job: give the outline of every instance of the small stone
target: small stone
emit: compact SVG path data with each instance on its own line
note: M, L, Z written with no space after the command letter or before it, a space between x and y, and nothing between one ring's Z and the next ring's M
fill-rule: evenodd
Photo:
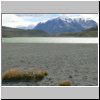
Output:
M71 74L70 76L69 74L69 78L72 78Z

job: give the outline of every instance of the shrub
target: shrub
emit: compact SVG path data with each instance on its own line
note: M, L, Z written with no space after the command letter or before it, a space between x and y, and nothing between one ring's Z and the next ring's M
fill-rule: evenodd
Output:
M71 86L72 83L70 81L66 80L62 80L60 81L59 82L59 86Z
M48 73L48 72L44 70L37 69L33 69L30 73L33 73L34 79L37 81L42 79L49 74Z
M42 79L49 74L46 72L48 71L42 70L39 69L39 70L34 69L36 70L28 71L23 71L20 69L14 68L12 69L11 69L5 72L4 73L2 77L2 80L9 80L7 81L14 80L24 80L28 79L26 80L35 79L37 81Z
M2 79L5 80L12 80L23 79L25 74L26 73L18 69L11 69L5 72L4 73Z

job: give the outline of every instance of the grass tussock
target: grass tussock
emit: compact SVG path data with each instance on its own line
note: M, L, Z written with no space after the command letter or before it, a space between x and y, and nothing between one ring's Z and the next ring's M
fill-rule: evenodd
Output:
M68 80L63 80L59 81L59 86L71 86L73 84Z
M22 80L27 79L28 80L33 79L37 80L37 81L42 79L49 74L46 72L48 71L42 70L38 69L40 70L25 71L19 69L13 68L15 69L11 69L5 72L4 73L2 77L2 80Z
M16 80L27 79L31 79L32 77L32 75L26 72L19 69L13 68L15 69L11 69L5 72L3 75L2 79L5 80Z
M34 77L35 80L40 80L44 78L44 77L48 75L48 72L44 70L38 69L34 69L29 73L32 73Z

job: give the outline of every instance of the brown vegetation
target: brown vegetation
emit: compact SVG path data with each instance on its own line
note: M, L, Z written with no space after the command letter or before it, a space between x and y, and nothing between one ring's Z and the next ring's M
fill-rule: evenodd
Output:
M44 77L48 75L47 71L43 70L39 70L41 69L37 70L27 71L22 71L21 69L13 68L15 69L11 69L5 72L4 73L2 77L3 80L18 80L29 79L27 80L31 79L40 80L44 78Z
M68 80L63 80L59 81L59 86L71 86L73 84Z

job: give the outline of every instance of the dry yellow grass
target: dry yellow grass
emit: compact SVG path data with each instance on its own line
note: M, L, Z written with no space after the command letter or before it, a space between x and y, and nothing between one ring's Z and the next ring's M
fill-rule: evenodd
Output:
M38 69L34 69L29 73L33 73L33 74L35 80L40 80L44 78L44 77L48 75L48 72L44 70Z
M68 80L63 80L59 81L59 86L71 86L73 84Z
M11 69L5 72L3 75L2 79L5 80L13 80L25 78L24 77L25 72L22 71L18 69L13 68L15 69Z
M39 70L35 69L31 71L23 71L20 69L14 68L12 69L11 69L5 72L2 77L2 80L19 80L22 79L20 80L27 79L29 80L30 79L40 80L44 78L44 77L48 75L47 71L38 69Z

